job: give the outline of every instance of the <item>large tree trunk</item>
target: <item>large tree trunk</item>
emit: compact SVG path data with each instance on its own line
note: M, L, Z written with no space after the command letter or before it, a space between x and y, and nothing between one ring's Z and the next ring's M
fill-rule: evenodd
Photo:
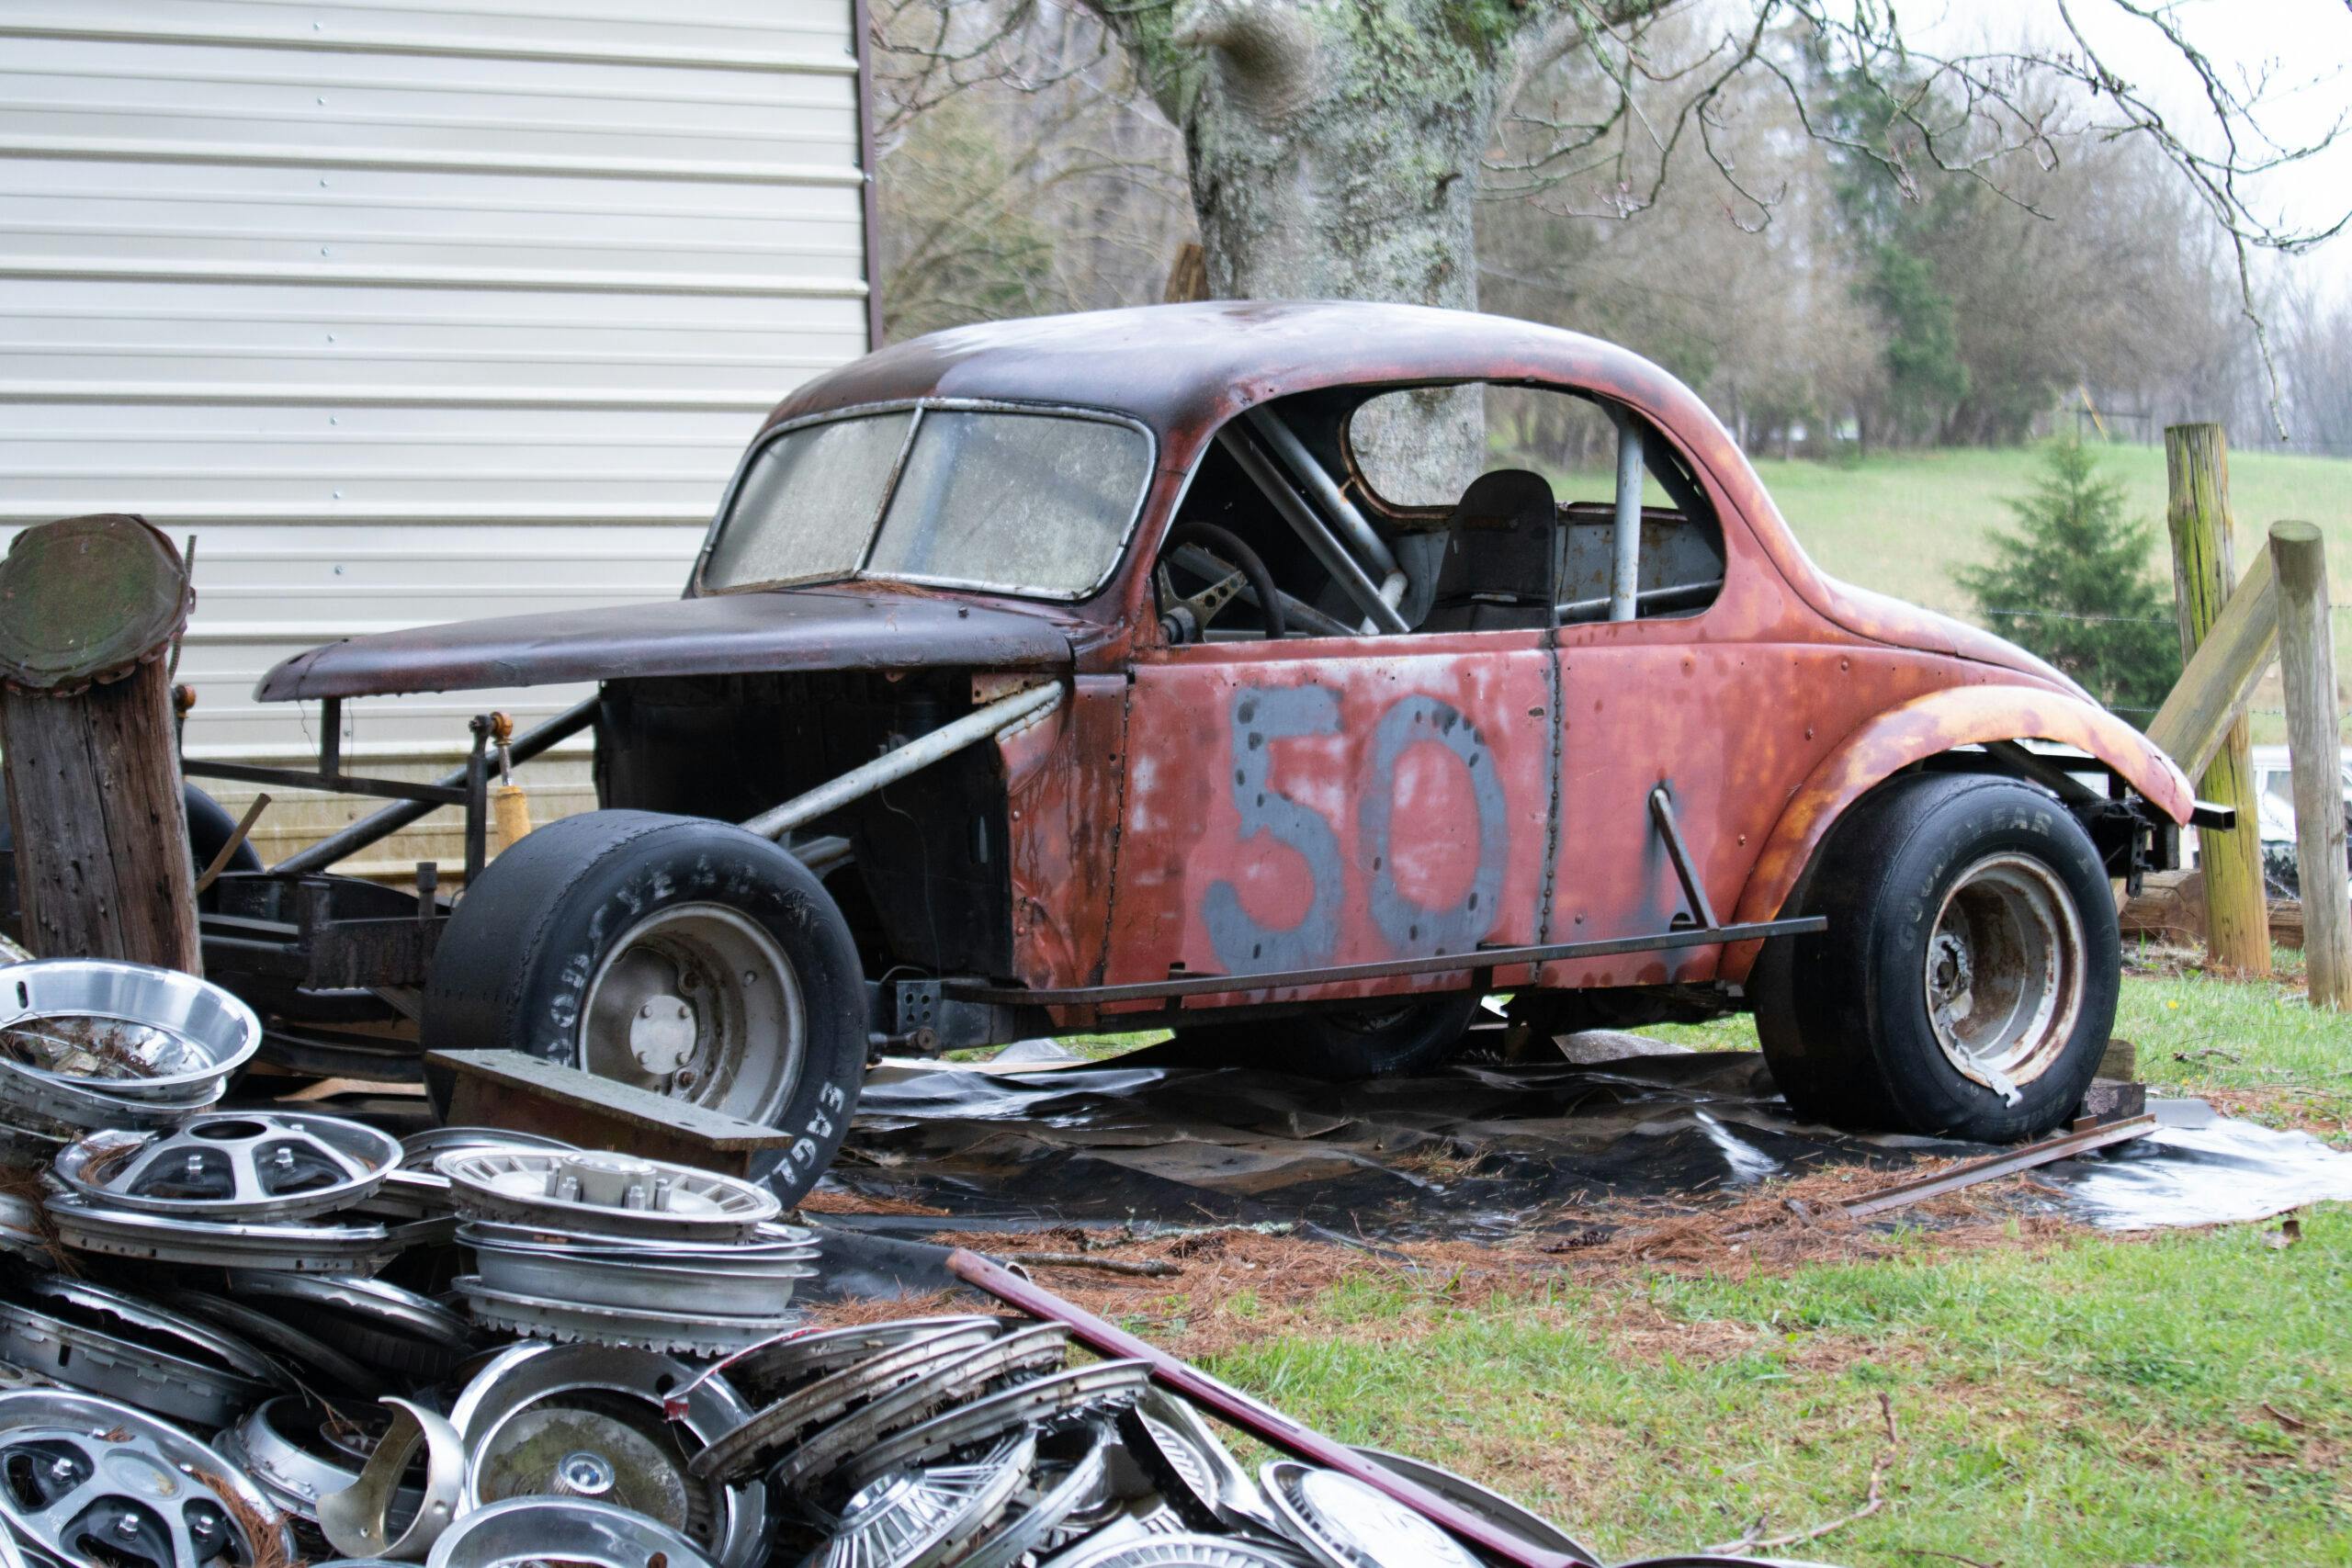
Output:
M1461 6L1434 0L1352 0L1340 4L1301 4L1295 0L1196 0L1169 33L1152 38L1131 21L1128 36L1162 87L1162 102L1186 134L1191 185L1214 295L1235 299L1355 298L1472 309L1477 300L1472 213L1479 160L1489 143L1509 54L1509 23L1484 33ZM1451 499L1480 470L1484 444L1481 399L1468 392L1421 394L1384 420L1368 415L1354 435L1374 473L1409 471L1424 493L1397 500Z

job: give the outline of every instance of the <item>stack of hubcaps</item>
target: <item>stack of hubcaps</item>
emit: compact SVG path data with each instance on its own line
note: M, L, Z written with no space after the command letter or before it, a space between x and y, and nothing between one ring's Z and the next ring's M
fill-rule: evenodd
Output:
M788 1307L797 1282L815 1276L815 1234L777 1221L781 1206L771 1192L746 1182L685 1167L610 1154L500 1148L452 1150L435 1162L462 1220L457 1236L476 1257L476 1271L457 1282L476 1318L510 1331L566 1341L586 1341L695 1354L724 1354L773 1337L797 1321Z

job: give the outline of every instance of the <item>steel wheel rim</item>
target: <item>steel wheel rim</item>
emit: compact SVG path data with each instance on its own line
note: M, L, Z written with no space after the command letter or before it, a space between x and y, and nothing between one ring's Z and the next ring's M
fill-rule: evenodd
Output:
M798 1085L806 1055L806 1008L796 972L772 933L740 911L717 904L691 902L662 909L642 919L614 944L588 987L578 1047L580 1065L592 1073L743 1119L773 1125Z
M2028 855L2004 852L1980 859L1955 879L1936 916L1923 965L1924 999L1939 1047L1960 1073L2016 1104L2021 1087L2041 1077L2062 1056L2081 1013L2087 975L2084 932L2073 899L2052 868Z

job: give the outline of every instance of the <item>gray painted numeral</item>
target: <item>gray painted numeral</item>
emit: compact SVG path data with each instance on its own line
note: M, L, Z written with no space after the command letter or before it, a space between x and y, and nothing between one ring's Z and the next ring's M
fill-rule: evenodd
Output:
M1413 694L1392 705L1377 726L1358 804L1358 832L1370 874L1369 902L1372 917L1393 950L1406 954L1467 951L1494 925L1509 848L1508 800L1484 739L1461 711L1438 698ZM1216 956L1226 974L1244 974L1317 967L1329 963L1337 947L1346 871L1333 827L1315 810L1272 787L1272 747L1280 739L1334 735L1340 728L1340 694L1322 685L1237 689L1230 710L1232 753L1231 789L1244 845L1265 834L1304 861L1311 888L1308 910L1292 928L1265 927L1246 912L1234 884L1221 878L1207 888L1202 912ZM1477 820L1478 859L1471 887L1450 908L1431 908L1410 897L1396 882L1392 851L1395 770L1408 748L1423 739L1444 747L1461 761L1470 781Z
M1375 730L1368 776L1359 797L1359 851L1371 868L1370 911L1392 948L1403 953L1440 953L1470 949L1495 923L1508 852L1508 809L1504 790L1484 739L1464 714L1442 699L1419 694L1404 697L1386 710ZM1392 852L1395 770L1406 749L1423 740L1443 746L1462 762L1470 783L1476 813L1478 856L1471 887L1451 908L1434 908L1418 903L1397 885Z
M1237 974L1315 967L1327 963L1336 949L1344 873L1339 841L1330 825L1313 809L1272 789L1272 745L1281 739L1337 734L1340 710L1339 694L1324 686L1238 689L1231 706L1232 795L1240 821L1240 840L1246 844L1263 833L1301 856L1312 886L1309 908L1298 924L1286 930L1261 925L1245 911L1234 885L1222 879L1209 886L1203 906L1204 919L1216 957L1225 973Z

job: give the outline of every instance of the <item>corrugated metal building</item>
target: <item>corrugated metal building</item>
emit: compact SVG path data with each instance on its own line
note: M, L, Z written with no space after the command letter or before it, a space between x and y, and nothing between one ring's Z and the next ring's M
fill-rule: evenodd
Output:
M191 753L284 761L316 753L302 714L250 701L255 676L288 653L336 636L461 617L674 596L729 468L762 412L795 383L869 346L868 232L859 18L852 0L0 0L0 525L121 509L198 540L198 609L179 667L200 698L187 737ZM351 704L344 750L355 766L419 775L460 753L469 714L501 706L525 725L581 694L553 690ZM370 804L318 799L273 807L257 837L267 860ZM578 750L537 765L534 809L541 818L587 803ZM433 854L456 866L454 833L417 833L384 848L375 870Z

